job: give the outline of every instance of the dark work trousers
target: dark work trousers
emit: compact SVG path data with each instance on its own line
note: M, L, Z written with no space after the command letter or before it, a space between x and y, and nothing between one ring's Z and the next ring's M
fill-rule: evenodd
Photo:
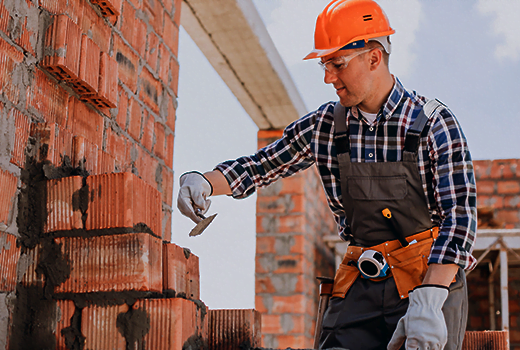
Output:
M323 329L320 339L320 349L341 348L352 350L386 350L389 342L400 318L406 313L408 305L408 298L400 299L393 277L377 282L359 277L354 283L347 293L345 299L335 297L331 298L323 320ZM448 333L448 342L443 350L452 350L461 349L466 326L468 305L466 280L464 271L459 268L455 282L450 285L450 293L442 309L445 317Z

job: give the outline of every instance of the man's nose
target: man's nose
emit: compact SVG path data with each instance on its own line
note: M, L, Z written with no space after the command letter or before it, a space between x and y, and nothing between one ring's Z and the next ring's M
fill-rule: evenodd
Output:
M336 75L331 73L327 70L325 70L324 81L327 84L332 84L337 81L337 77Z

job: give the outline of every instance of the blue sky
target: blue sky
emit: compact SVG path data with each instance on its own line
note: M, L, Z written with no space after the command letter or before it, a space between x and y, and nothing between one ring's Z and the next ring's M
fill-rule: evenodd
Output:
M520 0L380 0L381 4L397 34L392 36L393 50L390 60L390 69L406 87L430 98L438 98L450 107L458 118L466 135L474 159L520 158L520 88ZM181 29L179 54L180 68L179 95L175 135L174 166L175 176L174 203L177 195L179 175L188 170L210 171L217 162L255 152L257 128L183 29ZM188 234L193 224L174 209L173 226L173 242L191 249L200 257L201 281L201 298L211 308L254 308L255 203L256 196L243 200L234 200L225 197L214 198L209 213L219 212L218 216L201 237L189 238ZM253 0L261 15L273 41L289 70L309 111L330 100L337 100L333 88L324 84L322 72L316 62L300 60L312 49L315 18L328 1L318 0Z

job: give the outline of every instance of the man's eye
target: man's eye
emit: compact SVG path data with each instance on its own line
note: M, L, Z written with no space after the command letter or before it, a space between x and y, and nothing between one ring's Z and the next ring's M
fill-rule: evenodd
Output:
M331 62L332 65L334 69L341 69L343 67L343 63L337 63Z

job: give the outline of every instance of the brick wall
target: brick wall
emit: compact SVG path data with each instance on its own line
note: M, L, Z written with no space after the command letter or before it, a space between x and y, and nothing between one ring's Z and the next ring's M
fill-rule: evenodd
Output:
M264 347L281 348L311 348L313 344L313 337L318 298L318 284L315 278L319 276L333 276L334 262L333 255L320 238L335 231L335 224L329 211L316 169L312 168L289 178L279 180L267 187L258 191L257 204L256 284L256 309L262 313L262 337ZM259 148L281 137L282 130L259 131L258 136Z
M474 161L474 165L477 184L477 205L480 209L491 213L495 222L494 226L501 228L520 228L520 159L500 159L498 160L484 160Z
M477 184L477 204L479 211L479 229L495 228L500 229L511 229L520 228L520 159L499 159L497 160L482 160L474 161L475 172ZM478 266L475 271L468 276L469 304L468 330L473 330L477 331L491 329L489 310L490 307L488 281L490 274L488 264L484 263ZM520 349L520 278L520 271L517 259L510 253L510 259L515 261L509 268L508 273L509 277L508 284L510 321L510 339L511 349ZM499 312L494 316L496 328L501 329L501 317L499 313L501 309L499 273L495 273L492 278L493 283L495 310ZM491 252L488 258L493 263L496 259L498 252Z
M198 348L207 342L208 320L206 307L199 299L198 258L188 251L170 243L173 175L173 148L179 67L177 57L181 0L0 0L0 186L0 305L0 349L125 349L137 347L145 349Z

